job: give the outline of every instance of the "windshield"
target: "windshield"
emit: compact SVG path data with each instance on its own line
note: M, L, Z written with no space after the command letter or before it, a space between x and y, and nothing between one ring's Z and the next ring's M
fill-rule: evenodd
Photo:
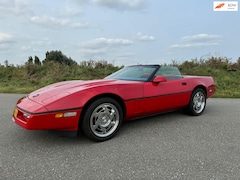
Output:
M122 69L106 77L105 79L115 79L124 80L141 81L146 81L153 76L153 75L160 66L158 65L145 65L147 66L141 65L138 65L134 66L129 66Z

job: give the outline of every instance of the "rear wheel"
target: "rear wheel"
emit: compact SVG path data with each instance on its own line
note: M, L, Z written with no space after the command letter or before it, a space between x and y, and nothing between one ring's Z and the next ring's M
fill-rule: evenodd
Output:
M119 129L123 119L123 114L122 109L118 102L111 98L105 97L106 98L102 98L98 99L88 106L88 107L84 113L84 116L82 120L82 126L81 128L84 134L89 138L95 141L103 141L107 140L111 138L116 134Z
M183 109L184 112L190 115L197 116L202 114L205 108L206 104L206 94L204 90L200 88L198 88L194 90L191 96L190 102L189 102L188 106Z

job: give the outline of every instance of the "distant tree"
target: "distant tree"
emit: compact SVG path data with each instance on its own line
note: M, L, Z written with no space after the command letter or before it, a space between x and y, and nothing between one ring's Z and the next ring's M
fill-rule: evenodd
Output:
M8 68L9 64L8 60L5 60L4 62L6 68L7 66Z
M41 62L37 56L35 56L34 59L34 64L39 65L41 65Z
M37 65L41 65L41 62L37 56L34 57L34 61L32 57L33 56L29 56L28 60L25 64L26 69L27 71L27 75L31 76L35 74L36 74L38 67Z
M240 66L240 57L238 57L237 62Z
M33 63L33 59L32 56L29 56L28 60L29 61L27 62L32 64Z
M51 52L46 52L46 57L44 61L45 62L49 61L53 61L57 62L61 64L67 65L69 66L76 65L77 63L69 57L69 58L60 51L49 51Z

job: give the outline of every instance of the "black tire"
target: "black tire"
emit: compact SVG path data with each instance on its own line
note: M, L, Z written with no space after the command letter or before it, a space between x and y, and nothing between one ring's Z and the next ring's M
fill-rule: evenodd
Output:
M117 101L111 98L105 97L96 100L85 109L84 115L81 124L81 129L86 136L90 139L98 142L105 141L113 137L118 131L120 127L123 120L123 112L121 107Z
M183 107L183 112L190 115L194 116L198 116L202 114L205 109L206 105L206 94L204 90L200 88L198 88L194 90L191 96L190 103L189 101L188 107L187 105L184 109Z

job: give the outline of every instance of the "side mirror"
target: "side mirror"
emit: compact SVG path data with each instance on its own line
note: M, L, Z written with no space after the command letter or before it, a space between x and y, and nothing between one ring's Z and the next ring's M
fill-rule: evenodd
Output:
M155 83L166 82L167 81L166 77L162 76L156 76L153 80L152 82Z

